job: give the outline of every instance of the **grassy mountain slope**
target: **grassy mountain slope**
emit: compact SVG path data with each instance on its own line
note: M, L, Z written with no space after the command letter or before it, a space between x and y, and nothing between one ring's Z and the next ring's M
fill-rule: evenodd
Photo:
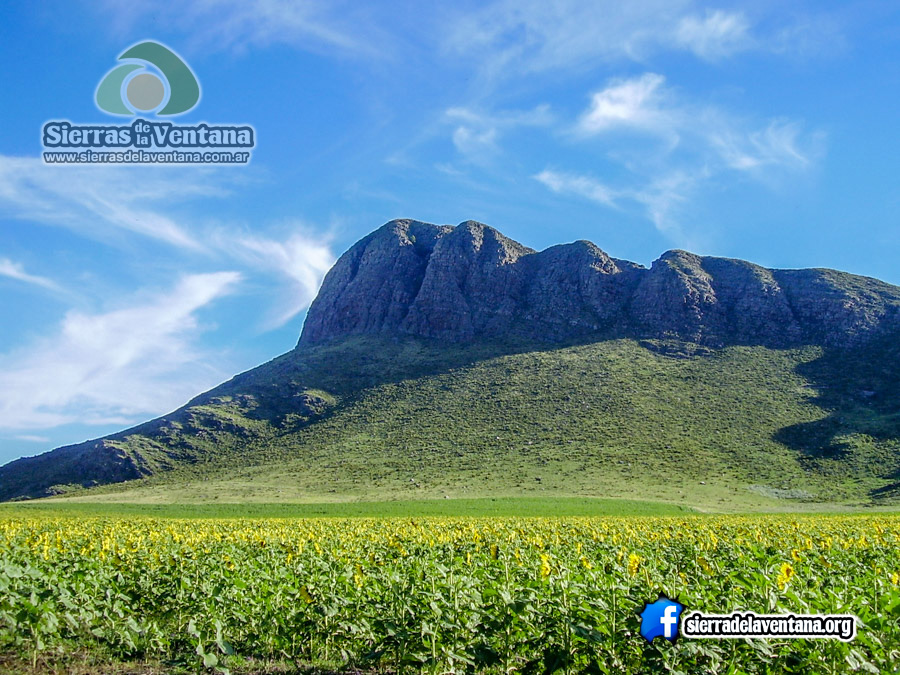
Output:
M458 346L419 339L355 337L316 346L299 348L212 390L173 414L108 439L103 451L126 459L132 471L149 477L71 494L93 499L200 502L373 499L534 495L582 495L660 499L688 504L761 503L782 500L892 503L900 491L900 353L893 341L884 340L848 355L815 347L776 350L753 345L712 350L681 342L617 340L552 347L535 343L485 342ZM41 464L5 466L0 482L0 498L16 497L3 486L37 485ZM71 492L63 470L51 492Z
M584 240L535 252L483 224L469 220L454 227L398 219L385 224L349 248L329 271L308 313L297 349L201 395L174 413L102 439L61 448L0 467L0 500L90 491L88 498L120 498L165 501L298 501L515 495L624 497L710 504L823 502L890 503L900 496L900 287L827 269L770 270L748 262L668 251L648 268L613 258Z

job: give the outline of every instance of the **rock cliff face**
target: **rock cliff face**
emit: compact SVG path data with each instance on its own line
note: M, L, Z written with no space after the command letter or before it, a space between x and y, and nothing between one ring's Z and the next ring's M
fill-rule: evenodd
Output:
M812 343L843 348L900 328L900 288L872 279L823 269L771 270L744 261L700 256L679 250L664 253L650 268L610 257L590 242L581 241L536 252L508 238L489 226L469 220L453 228L408 220L391 221L350 248L331 269L309 311L299 345L312 345L353 334L393 334L437 338L462 343L482 337L520 336L550 341L592 338L630 337L686 340L714 347L739 343L783 347Z

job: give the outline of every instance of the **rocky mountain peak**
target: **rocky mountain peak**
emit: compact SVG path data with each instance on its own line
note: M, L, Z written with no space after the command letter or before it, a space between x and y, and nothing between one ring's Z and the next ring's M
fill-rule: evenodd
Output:
M309 311L299 344L314 344L353 334L411 335L460 342L513 335L548 341L617 337L681 339L708 345L757 344L779 347L812 342L835 346L847 345L900 327L900 289L876 280L829 270L771 270L745 261L701 256L682 250L665 251L649 268L611 257L590 241L556 245L538 253L480 222L466 221L456 226L439 226L407 219L391 221L353 245L334 265Z

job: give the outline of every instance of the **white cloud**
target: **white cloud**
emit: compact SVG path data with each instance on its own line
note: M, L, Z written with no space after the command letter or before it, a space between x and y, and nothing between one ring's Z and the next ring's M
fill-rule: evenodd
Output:
M805 133L801 122L779 118L759 122L735 115L715 106L694 103L665 85L665 79L659 74L647 73L630 79L614 79L591 96L590 105L575 124L574 131L582 145L586 139L595 138L609 160L619 163L625 172L616 185L609 185L592 177L546 169L533 177L554 192L579 196L613 208L623 208L627 202L640 206L657 228L668 236L686 240L680 220L691 199L706 182L730 172L748 174L764 184L773 184L784 176L807 170L822 153L823 133ZM656 148L634 142L634 134L642 134L664 142Z
M699 57L709 60L719 59L748 48L752 43L749 33L749 25L743 13L726 12L722 10L707 10L705 17L687 16L681 19L675 33L675 43L693 52Z
M287 288L272 293L275 319L266 319L266 328L277 327L306 307L312 300L325 273L335 259L328 246L327 237L291 230L282 240L259 231L249 234L239 228L208 223L208 215L198 218L170 216L180 203L225 196L235 178L226 170L168 167L164 168L144 167L137 173L133 167L61 167L43 164L39 159L0 156L0 214L45 225L65 227L79 235L117 246L131 244L135 237L152 239L172 247L187 261L208 263L212 259L226 259L229 265L249 266L256 275L287 283ZM64 290L51 280L31 275L13 261L0 259L0 274L57 291Z
M582 116L577 127L586 134L597 134L620 127L634 127L655 131L672 126L671 113L663 108L662 90L665 79L661 74L647 73L639 77L630 79L614 79L603 89L592 95L590 107Z
M202 250L202 243L189 232L187 227L160 211L186 198L221 195L225 192L219 176L209 170L180 167L162 168L146 167L139 172L128 166L60 166L46 165L38 158L25 158L0 155L0 214L50 225L66 227L86 236L108 242L113 241L124 232L137 234L185 249Z
M36 223L63 227L110 245L128 245L151 239L169 246L159 254L140 248L143 263L151 263L155 254L166 260L166 269L223 263L238 271L187 275L166 292L141 292L116 302L118 308L98 313L69 310L56 330L13 352L0 355L0 428L35 430L75 422L88 425L127 425L172 409L231 375L227 368L212 365L222 360L221 352L202 348L204 327L198 322L198 312L229 292L240 279L252 280L266 296L258 314L247 319L267 322L264 329L279 326L309 305L333 259L327 240L293 224L281 238L260 228L250 231L202 218L184 216L184 223L170 216L176 200L202 207L203 198L225 195L223 172L143 171L136 175L126 167L95 171L46 166L38 161L0 156L0 213ZM70 295L50 279L29 273L20 263L0 258L0 275ZM87 297L79 297L77 304L84 307Z
M499 142L501 136L517 128L547 126L552 122L553 118L547 105L540 105L531 110L520 111L480 112L464 107L452 107L445 112L445 119L454 126L452 140L457 151L471 161L478 163L484 163L500 151Z
M590 105L576 124L575 131L582 136L596 136L615 142L615 131L630 130L665 139L666 145L659 154L669 153L677 148L683 154L693 155L704 164L742 171L753 171L761 168L781 167L787 169L804 169L820 153L821 134L804 134L800 122L780 118L767 120L762 126L711 105L702 105L686 100L675 91L665 86L665 77L655 73L647 73L631 79L613 79L602 89L592 95Z
M615 209L623 209L629 202L640 206L659 231L671 237L684 241L684 233L679 223L678 214L690 197L698 177L684 172L677 171L658 177L639 187L615 188L591 176L576 174L546 169L533 177L555 193L573 195L584 198Z
M590 177L560 172L547 169L534 176L534 178L555 192L564 194L566 193L578 195L611 207L618 207L618 202L624 195L597 180Z
M474 158L483 158L487 155L492 155L498 151L497 142L497 129L493 128L477 131L470 127L464 126L459 126L453 131L452 138L454 145L459 153Z
M195 344L202 329L196 315L199 310L228 293L242 277L236 271L185 276L167 292L137 294L129 305L103 313L89 314L72 311L66 315L55 335L43 338L28 347L0 356L0 427L15 429L48 428L75 421L87 424L132 422L143 416L173 409L201 391L221 381L225 373L210 364L214 359Z
M325 275L336 259L325 239L299 231L297 227L292 227L293 232L283 241L250 234L218 233L214 239L218 246L260 271L270 274L276 274L289 283L281 293L281 300L267 322L267 328L279 327L298 314L312 302Z
M16 435L14 438L21 441L37 443L50 443L50 438L42 436L37 435L25 434L20 435Z
M0 276L3 276L34 285L56 292L61 292L62 290L60 286L48 278L27 273L22 265L5 258L0 258Z
M767 166L783 166L803 168L809 165L812 157L817 153L817 138L813 139L809 148L801 148L801 140L802 129L798 123L784 120L772 120L765 128L747 133L740 133L726 127L714 129L710 132L709 139L729 168L740 170L752 170Z

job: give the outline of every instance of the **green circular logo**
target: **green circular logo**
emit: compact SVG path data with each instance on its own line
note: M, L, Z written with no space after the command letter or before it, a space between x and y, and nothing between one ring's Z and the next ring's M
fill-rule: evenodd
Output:
M200 97L199 83L191 70L183 60L170 49L155 41L145 41L131 47L120 55L118 60L127 61L109 72L100 83L95 94L95 101L100 109L115 115L135 115L135 110L143 112L155 111L158 116L178 115L188 111L197 105ZM156 67L160 75L145 70L148 65ZM166 85L168 85L168 99L166 99ZM134 74L138 69L146 72Z

